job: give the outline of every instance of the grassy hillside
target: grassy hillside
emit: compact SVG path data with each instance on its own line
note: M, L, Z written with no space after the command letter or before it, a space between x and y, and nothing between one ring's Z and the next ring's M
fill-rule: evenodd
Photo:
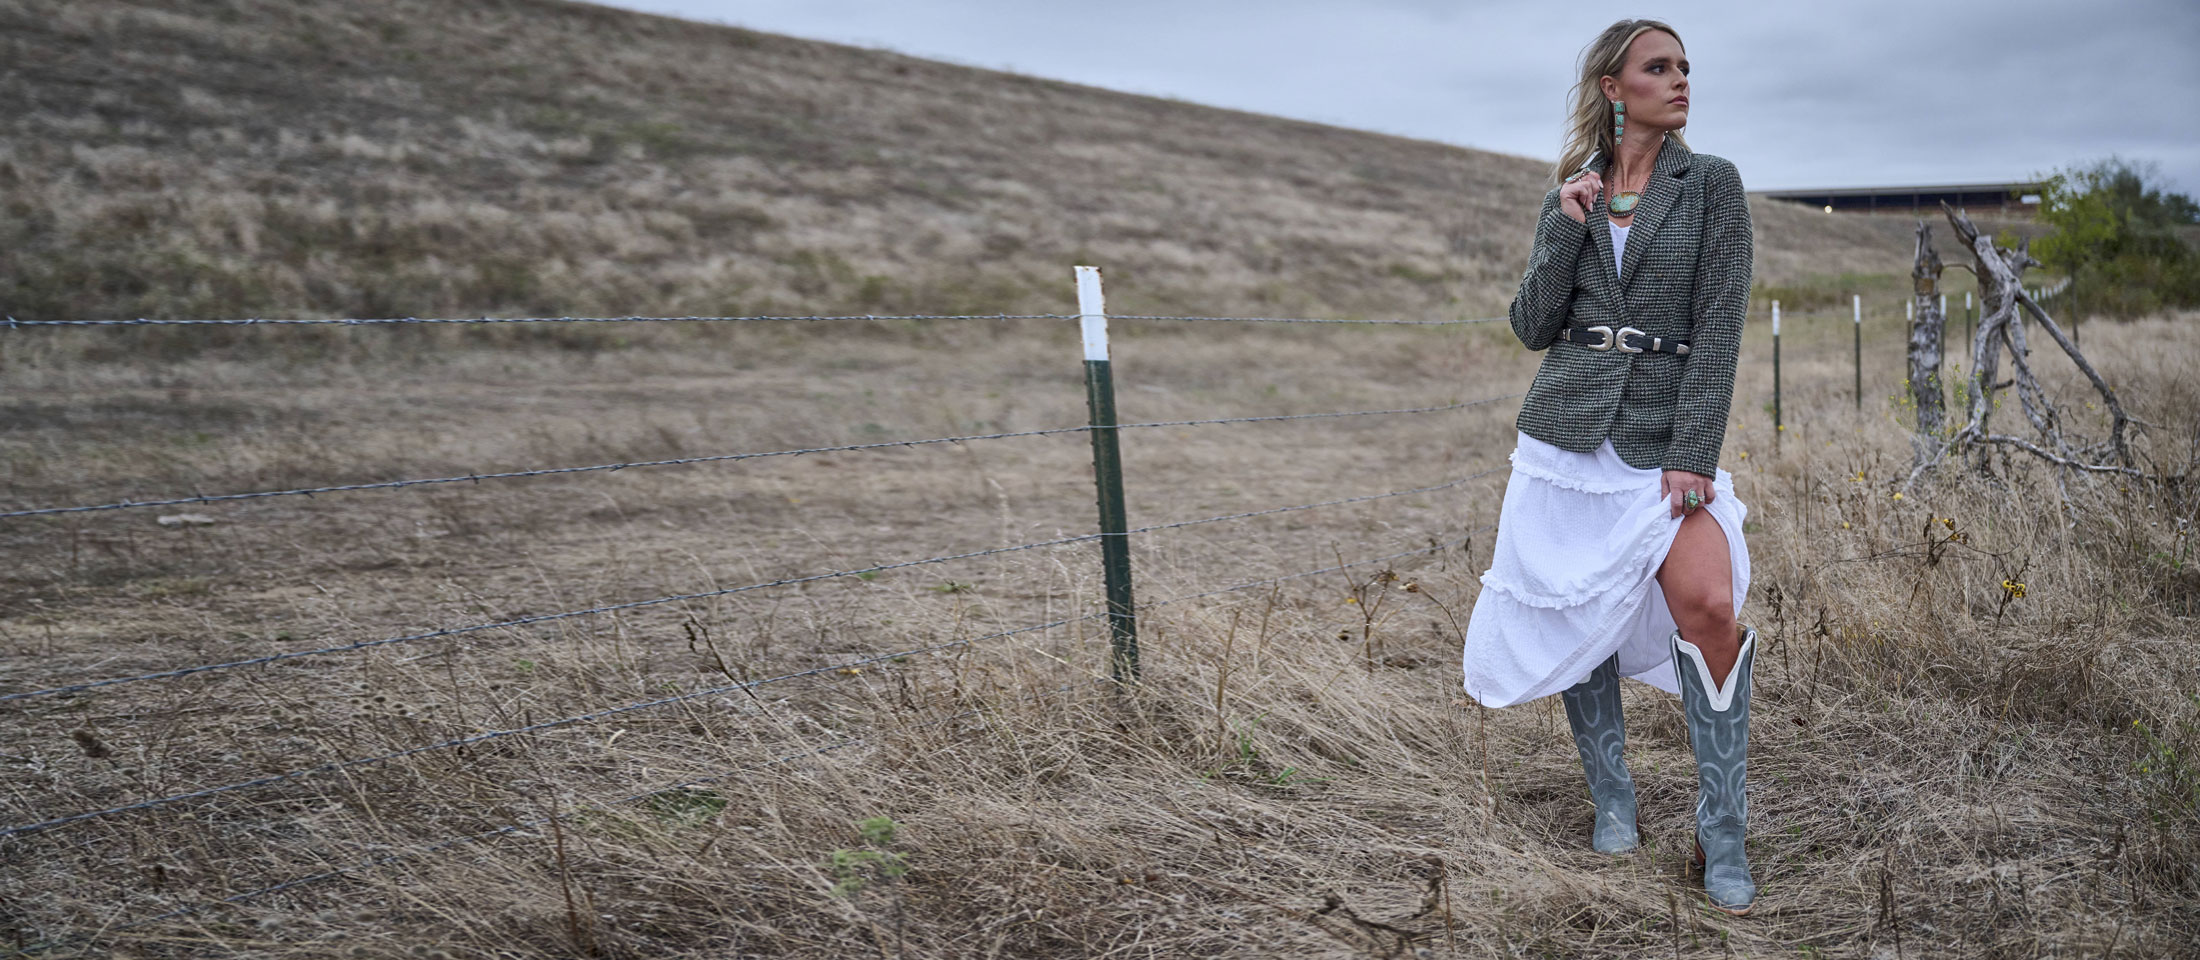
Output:
M0 0L0 197L0 306L18 317L1062 310L1072 261L1109 267L1112 303L1127 311L1501 314L1522 270L1547 161L1237 112L846 47L549 0L345 3L285 0ZM1759 202L1759 280L1792 285L1817 274L1902 272L1910 249L1905 220L1823 215L1790 204Z

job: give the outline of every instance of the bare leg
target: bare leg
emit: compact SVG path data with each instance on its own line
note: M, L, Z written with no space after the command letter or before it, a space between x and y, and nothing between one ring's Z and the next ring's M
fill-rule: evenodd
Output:
M1738 656L1740 639L1732 598L1732 569L1727 538L1708 510L1698 509L1683 518L1673 545L1656 576L1683 639L1701 649L1716 684L1723 685Z

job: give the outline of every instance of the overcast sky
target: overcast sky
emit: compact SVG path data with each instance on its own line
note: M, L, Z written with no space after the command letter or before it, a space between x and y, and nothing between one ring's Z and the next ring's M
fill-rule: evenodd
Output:
M614 5L1023 73L1555 160L1566 97L1579 51L1601 28L1622 17L1648 17L1672 24L1687 48L1691 67L1691 147L1732 159L1751 190L2020 180L2113 154L2158 164L2165 187L2200 194L2200 3L2193 0L1825 0L1816 3L1710 0L1637 5L1602 2L1390 0L1133 0L1080 4L1019 0L615 0Z

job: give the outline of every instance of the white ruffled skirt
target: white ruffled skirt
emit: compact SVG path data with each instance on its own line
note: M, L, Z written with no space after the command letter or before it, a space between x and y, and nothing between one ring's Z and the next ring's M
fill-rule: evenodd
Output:
M1568 451L1518 431L1492 558L1465 632L1463 658L1465 691L1485 707L1506 707L1560 692L1584 679L1616 651L1619 673L1677 695L1679 691L1667 640L1676 627L1655 577L1682 524L1660 493L1662 470L1635 468L1619 458L1608 438L1591 453ZM1714 498L1703 506L1725 533L1732 565L1733 604L1738 618L1748 588L1750 568L1742 526L1748 507L1734 495L1731 472L1718 468L1713 483Z

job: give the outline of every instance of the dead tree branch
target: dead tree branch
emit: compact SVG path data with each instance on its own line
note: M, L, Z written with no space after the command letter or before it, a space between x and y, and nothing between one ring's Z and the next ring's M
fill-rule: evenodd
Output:
M1943 202L1942 208L1956 234L1973 252L1982 295L1981 318L1971 346L1971 369L1966 380L1966 423L1942 439L1927 431L1923 397L1920 393L1919 448L1904 490L1951 452L1976 452L1978 470L1988 470L1984 450L1991 444L2021 449L2055 465L2065 504L2071 503L2067 485L2069 473L2108 473L2155 480L2182 479L2151 474L2136 467L2124 433L2130 419L2113 391L2055 320L2025 291L2021 279L2022 270L2039 264L2023 241L2013 250L1994 245L1991 237L1981 233L1963 211ZM2029 313L2098 390L2112 419L2106 443L2090 443L2067 436L2061 414L2031 370L2024 318ZM2033 440L1991 432L1990 421L1995 391L2014 385L2024 414L2040 438ZM1912 276L1918 278L1918 318L1924 321L1927 309L1925 270L1937 278L1939 264L1930 251L1926 225L1920 222L1918 254ZM1925 358L1937 359L1937 351L1922 350L1920 324L1913 326L1910 349L1913 390ZM1997 382L2002 347L2009 348L2012 370L2010 380ZM2113 462L2096 459L2113 455Z

